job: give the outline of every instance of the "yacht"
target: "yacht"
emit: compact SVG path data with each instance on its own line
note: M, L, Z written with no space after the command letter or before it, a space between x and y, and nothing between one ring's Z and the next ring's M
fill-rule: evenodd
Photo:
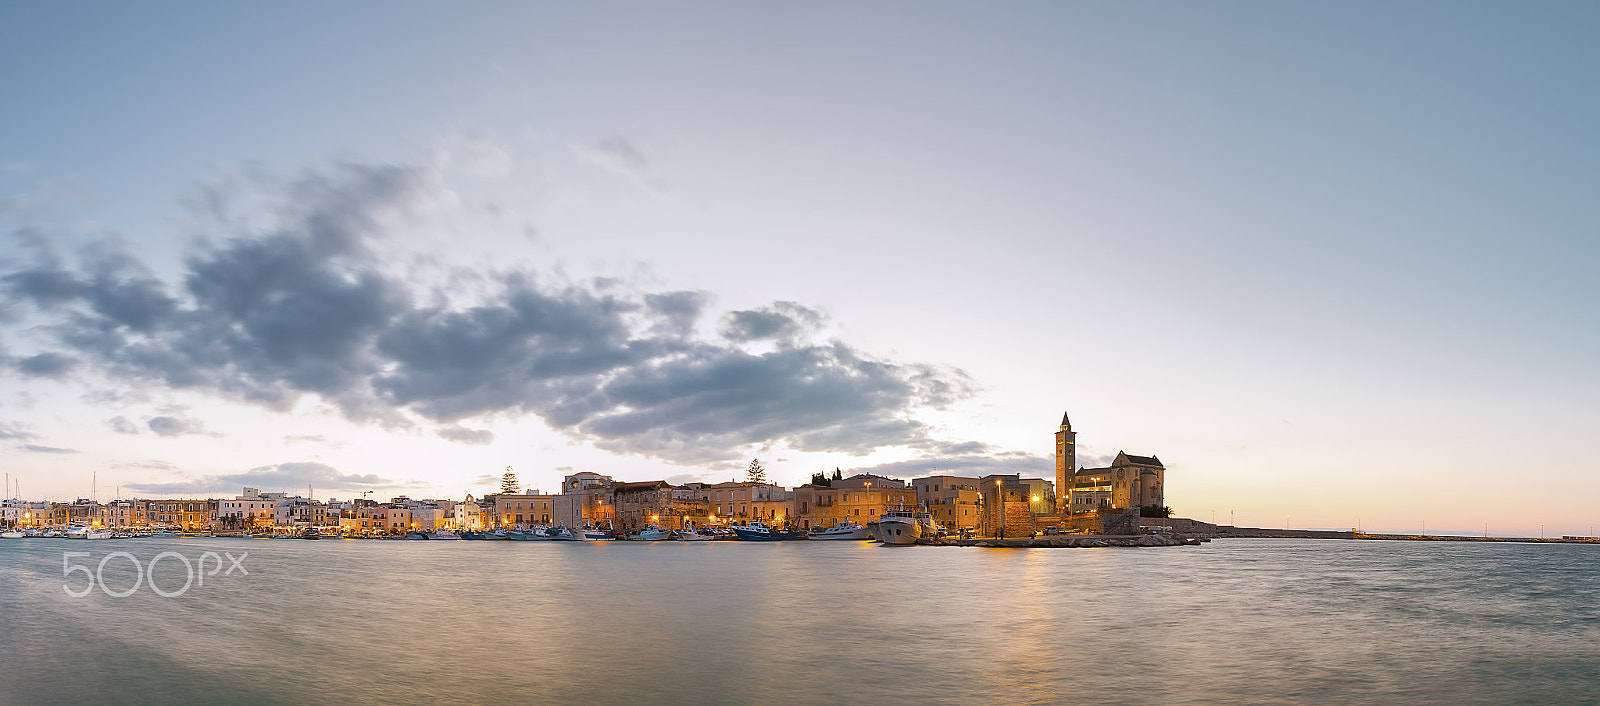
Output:
M869 540L874 539L873 533L867 527L849 522L839 522L835 526L811 532L808 536L809 539L818 540Z
M937 530L929 512L900 509L888 511L880 517L877 526L875 539L881 543L891 545L910 545L925 537L932 538L937 536Z
M0 538L4 538L8 539L13 538L22 538L26 536L23 531L14 529L12 530L0 531Z

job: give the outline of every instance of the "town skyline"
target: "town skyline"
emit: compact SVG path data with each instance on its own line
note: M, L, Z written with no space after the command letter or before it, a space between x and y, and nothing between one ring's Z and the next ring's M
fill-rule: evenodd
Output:
M1600 280L1591 277L1596 99L1595 7L1470 4L1163 7L1031 3L778 6L513 4L462 8L347 2L310 21L307 7L9 5L0 10L0 123L13 138L0 147L0 462L27 499L217 496L240 488L457 498L493 491L505 466L546 493L572 472L681 483L737 479L753 457L784 487L833 468L909 479L942 473L1053 478L1056 420L1071 414L1080 466L1104 466L1120 452L1166 462L1168 503L1183 517L1243 525L1473 532L1583 534L1594 524L1600 483L1585 432L1597 424ZM1548 483L1505 490L1500 479L1527 466Z

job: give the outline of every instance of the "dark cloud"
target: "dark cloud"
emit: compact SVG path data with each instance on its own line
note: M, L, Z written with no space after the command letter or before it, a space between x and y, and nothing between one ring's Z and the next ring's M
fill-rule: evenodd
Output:
M254 468L244 473L206 476L167 483L125 484L126 488L149 495L171 495L217 493L239 493L243 487L278 489L292 493L311 487L333 491L356 491L399 486L395 481L370 474L362 475L341 473L333 467L313 462L292 462Z
M118 416L106 421L107 426L114 432L125 434L139 434L138 426L124 416Z
M487 445L493 442L496 436L492 431L472 429L459 426L440 427L436 432L440 437L453 442L471 445Z
M73 357L53 352L47 352L21 359L17 363L17 368L25 375L37 377L62 378L69 374L77 365L77 361Z
M147 422L148 428L159 436L166 438L176 437L186 435L216 435L207 431L202 421L180 416L173 416L169 415L154 417Z
M725 316L721 330L722 335L732 341L745 342L768 340L792 342L812 334L826 322L826 315L793 302L780 301L760 309L731 312Z
M840 451L860 455L885 446L933 447L929 428L911 416L919 407L940 407L971 395L975 386L958 370L875 357L839 341L814 341L826 316L790 301L721 316L717 338L697 335L710 297L702 292L633 293L615 281L557 285L525 271L476 273L485 286L470 299L425 295L397 267L381 241L387 232L436 198L429 171L399 167L340 165L311 174L290 186L275 226L254 235L204 243L189 255L180 287L162 283L122 248L79 253L80 266L68 267L41 245L32 264L0 277L9 304L30 304L53 321L44 329L60 349L39 354L71 356L130 387L202 390L284 412L311 394L353 421L403 427L431 421L450 440L481 444L488 437L458 424L470 418L536 416L561 433L611 451L695 464L735 463L749 446L784 444L801 451ZM151 420L152 430L168 435L198 430L173 417Z
M31 444L25 444L19 447L26 451L36 453L59 454L66 454L79 453L74 449L63 448Z

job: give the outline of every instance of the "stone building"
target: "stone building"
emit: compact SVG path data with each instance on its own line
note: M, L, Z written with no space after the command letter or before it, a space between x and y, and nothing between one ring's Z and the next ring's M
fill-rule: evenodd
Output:
M1094 511L1100 509L1119 509L1151 505L1164 506L1164 466L1158 458L1133 455L1120 451L1110 466L1101 468L1076 468L1076 438L1066 414L1056 434L1056 462L1059 515Z
M1070 492L1075 480L1074 476L1077 470L1076 451L1076 434L1072 429L1068 415L1064 412L1060 427L1055 436L1056 449L1056 470L1055 487L1057 491L1057 506L1055 512L1059 514L1066 514L1073 511L1069 506Z
M685 487L707 504L708 522L715 524L740 524L755 520L774 526L787 524L791 521L794 492L774 484L731 481L717 484L689 483Z
M791 525L800 529L824 528L833 526L841 522L851 522L863 525L877 521L880 516L890 509L915 509L917 505L916 490L901 480L868 474L861 474L852 477L827 481L827 485L806 484L795 489L793 498L794 520Z
M709 502L701 499L695 488L673 486L663 481L653 481L613 484L612 489L617 531L632 532L654 525L669 530L682 530L686 525L701 526L709 522Z
M611 488L615 483L611 477L589 472L580 472L565 477L562 486L562 493L551 498L552 525L576 528L587 526L602 527L614 526L615 512Z
M956 476L930 476L913 480L912 484L916 492L917 505L926 509L931 515L936 525L952 532L967 530L976 531L981 523L981 494L978 488L980 479Z
M492 499L491 524L498 527L529 527L537 525L548 526L552 524L554 515L553 505L559 496L542 494L535 491L531 493L511 494L497 494Z

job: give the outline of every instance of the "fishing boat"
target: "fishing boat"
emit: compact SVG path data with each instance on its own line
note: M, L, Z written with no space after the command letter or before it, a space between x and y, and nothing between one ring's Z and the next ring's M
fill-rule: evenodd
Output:
M709 541L716 538L709 534L703 534L699 532L691 525L686 525L685 528L676 532L676 539L683 541Z
M299 538L307 540L320 540L323 535L316 527L309 527L300 533Z
M659 541L671 539L671 533L667 530L665 530L656 525L652 525L628 535L627 539L631 540L646 541Z
M576 530L577 533L584 535L587 541L615 540L615 535L614 530L608 527L604 529L589 525Z
M744 525L735 525L731 527L738 540L747 541L780 541L794 539L805 539L805 533L779 531L758 520L753 520Z
M808 535L808 539L819 540L870 540L874 538L872 531L867 527L850 522L839 522L835 526L814 531Z
M564 526L548 528L545 533L545 539L563 541L592 541L584 531L575 531Z

